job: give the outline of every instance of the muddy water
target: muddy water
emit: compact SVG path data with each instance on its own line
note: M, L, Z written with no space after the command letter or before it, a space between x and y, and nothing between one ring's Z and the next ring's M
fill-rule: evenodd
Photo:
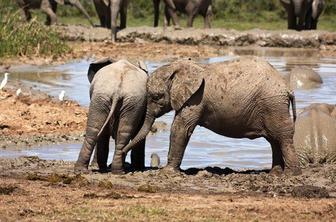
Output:
M232 139L218 135L204 128L197 127L188 145L181 168L210 166L229 167L236 169L258 169L271 167L271 152L270 145L263 139L250 140L246 139ZM273 65L278 70L285 75L295 66L300 65L311 67L320 74L324 82L321 88L310 90L299 90L295 91L298 110L312 103L323 102L336 104L336 58L320 58L316 56L316 52L312 50L256 49L233 49L229 55L224 55L221 57L203 59L199 62L207 63L211 63L229 60L241 55L254 55L263 57ZM89 84L86 75L90 60L79 60L64 65L52 66L19 66L13 67L11 72L10 81L20 81L36 89L42 90L52 95L57 96L62 89L66 91L66 98L77 100L81 104L85 106L89 105L89 99L88 92ZM17 151L11 151L1 150L1 156L7 156L14 157L22 155L36 155L46 159L52 159L75 160L79 151L81 144L68 144L66 145L56 145ZM161 158L162 164L165 164L169 145L169 130L167 130L148 137L146 149L146 162L149 166L149 157L152 152L158 153ZM146 61L150 72L166 62L161 62L157 63ZM174 114L171 112L157 120L167 122L169 126ZM111 143L111 150L113 150L113 143Z

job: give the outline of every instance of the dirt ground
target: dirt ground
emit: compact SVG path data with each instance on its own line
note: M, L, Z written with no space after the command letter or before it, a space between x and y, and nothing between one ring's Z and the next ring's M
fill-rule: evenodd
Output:
M189 169L181 173L170 173L155 169L148 169L143 172L129 172L124 175L113 175L109 173L99 173L94 167L89 175L77 175L73 173L73 162L41 160L37 157L22 157L14 159L0 158L0 221L147 221L302 221L333 221L336 217L336 165L322 165L310 166L303 170L303 174L298 176L280 175L271 175L266 171L254 171L236 172L227 168L210 167L203 169ZM10 85L0 92L0 149L15 149L49 143L82 142L86 121L87 108L81 107L74 101L62 101L21 85ZM114 44L107 40L81 39L81 36L95 36L96 29L89 35L79 27L70 33L78 33L78 39L74 38L69 44L72 49L70 53L59 58L49 57L23 57L2 59L0 63L0 72L10 71L12 64L41 64L64 63L74 59L110 57L117 59L126 58L131 60L170 61L183 57L202 58L233 54L246 54L253 53L253 47L238 49L207 43L201 44L198 40L182 41L155 40L152 36L146 34L147 30L135 35L132 29L120 34L122 41ZM312 41L300 41L309 45L310 50L293 49L288 52L318 56L336 56L334 34L318 32L318 39L330 43L311 46ZM23 93L17 97L14 92L21 86ZM303 34L309 39L314 37L314 32ZM240 40L249 41L250 35L245 39L240 36ZM297 36L297 32L289 32L293 37ZM157 131L166 126L157 126ZM194 35L189 29L187 35ZM128 36L130 43L122 36ZM178 39L176 32L173 37Z
M8 149L27 147L34 145L40 145L46 143L56 143L63 142L78 141L82 138L86 122L87 109L83 107L80 107L78 103L71 101L60 101L41 92L27 88L22 85L18 86L8 86L4 91L0 91L0 147ZM16 96L16 90L21 87L22 93L18 96Z
M0 221L7 221L131 221L267 221L333 221L336 216L336 166L332 165L311 167L303 170L303 174L295 177L287 176L276 176L263 172L235 172L229 169L212 168L200 169L190 169L182 173L170 173L158 170L149 169L144 172L131 172L124 175L112 175L108 173L102 174L95 171L86 175L75 175L72 170L74 166L72 162L42 160L36 157L22 157L12 160L0 159L0 202Z

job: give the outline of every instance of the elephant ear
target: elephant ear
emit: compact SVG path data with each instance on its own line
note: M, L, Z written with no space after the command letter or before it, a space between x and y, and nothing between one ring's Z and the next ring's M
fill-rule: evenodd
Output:
M109 58L104 58L90 64L88 71L88 79L90 83L91 83L96 73L102 68L106 66L115 62L115 61Z
M204 83L204 81L203 76L199 74L202 71L200 67L196 68L191 66L186 69L180 69L176 71L171 75L172 83L170 91L170 100L172 108L176 111L180 110L183 106L201 87Z
M64 5L64 0L55 0L55 2L59 4Z

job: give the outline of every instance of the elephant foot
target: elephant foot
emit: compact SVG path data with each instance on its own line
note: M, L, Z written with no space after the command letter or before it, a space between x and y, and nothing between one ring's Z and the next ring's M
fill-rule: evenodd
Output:
M297 176L302 174L302 171L300 167L294 167L292 168L285 168L284 173L287 175L293 176Z
M111 168L111 173L117 175L121 175L125 174L125 171L122 169L115 169Z
M281 166L275 166L271 169L270 174L270 175L281 176L283 174L283 170Z
M82 164L78 163L76 163L74 167L74 172L77 174L88 174L90 171L89 172L88 167Z
M181 27L177 25L178 26L174 26L174 30L182 30L182 28Z
M160 171L160 173L167 174L175 174L180 173L180 168L178 167L167 166L163 167Z

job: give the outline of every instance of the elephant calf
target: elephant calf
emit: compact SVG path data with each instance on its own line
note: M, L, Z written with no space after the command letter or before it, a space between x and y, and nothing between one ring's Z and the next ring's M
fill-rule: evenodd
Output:
M239 60L208 65L199 65L191 61L177 61L159 68L149 77L147 85L147 110L144 124L133 141L122 150L126 153L131 149L148 134L155 119L170 111L175 109L175 116L171 128L170 141L167 168L171 170L179 170L187 144L196 126L200 125L218 134L234 138L248 138L253 139L264 136L271 145L272 149L272 171L286 170L298 175L301 171L298 160L293 144L294 122L290 115L289 106L291 101L295 120L295 107L294 98L286 82L279 73L269 63L257 58L243 57Z
M125 60L114 62L108 58L91 64L88 73L88 78L91 84L90 89L90 96L91 100L89 109L85 139L75 166L75 171L83 172L87 171L90 159L95 146L97 143L97 162L100 170L106 169L109 149L109 140L111 135L115 140L115 150L113 160L111 167L112 172L117 173L123 172L125 156L122 150L135 135L143 123L146 105L146 89L147 73L145 65L141 62L136 66ZM134 168L139 169L144 168L144 153L145 139L138 143L138 148L131 152L131 163Z

